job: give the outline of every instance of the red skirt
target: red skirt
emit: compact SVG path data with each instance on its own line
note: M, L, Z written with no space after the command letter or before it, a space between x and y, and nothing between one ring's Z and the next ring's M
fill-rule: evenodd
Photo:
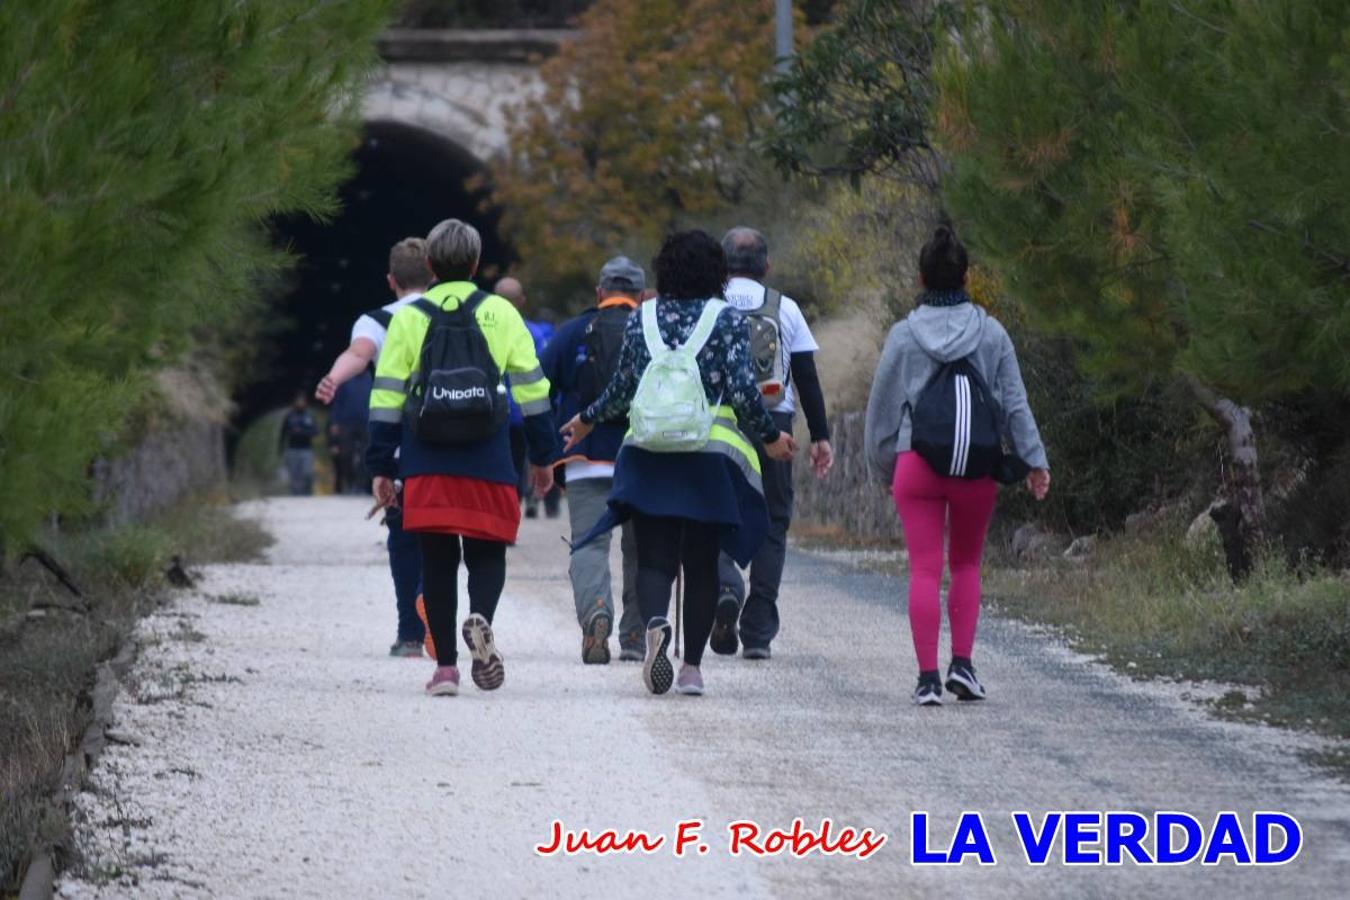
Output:
M471 478L446 475L410 476L405 482L403 492L403 527L406 531L454 534L478 539L511 543L516 542L520 520L520 504L518 490L512 485Z

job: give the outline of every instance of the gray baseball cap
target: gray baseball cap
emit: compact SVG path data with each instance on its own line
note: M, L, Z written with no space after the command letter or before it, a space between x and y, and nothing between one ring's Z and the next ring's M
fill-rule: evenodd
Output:
M603 290L634 292L639 292L645 289L646 285L644 269L625 256L616 256L605 263L600 272L598 287Z

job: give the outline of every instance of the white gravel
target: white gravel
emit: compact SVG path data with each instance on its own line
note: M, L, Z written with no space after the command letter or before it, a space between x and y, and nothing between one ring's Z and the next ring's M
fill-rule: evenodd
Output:
M1212 720L1171 686L1129 681L1014 622L987 617L976 655L991 701L922 711L907 705L914 669L898 582L833 562L793 553L782 598L784 629L769 664L707 657L708 696L647 696L635 664L582 667L559 522L528 521L508 560L508 581L495 626L508 665L505 687L490 695L466 685L460 697L432 700L420 692L432 663L389 659L394 606L379 527L363 520L362 499L314 498L247 505L279 539L265 564L210 567L203 587L142 623L140 659L115 712L120 741L108 748L78 801L77 844L83 859L58 885L65 897L308 897L903 896L1224 897L1339 896L1350 881L1350 790L1298 756L1320 742L1271 729ZM1218 810L1284 809L1307 829L1303 854L1279 869L1026 866L1012 841L1011 810L1186 810L1210 821ZM741 817L786 827L795 816L883 830L891 841L870 860L729 857L726 824ZM574 827L672 831L680 819L703 818L710 853L677 860L666 847L652 855L544 858L532 852L558 817ZM1000 865L933 869L909 865L909 813L926 809L945 840L962 810L985 812ZM256 596L257 606L217 602L222 595Z

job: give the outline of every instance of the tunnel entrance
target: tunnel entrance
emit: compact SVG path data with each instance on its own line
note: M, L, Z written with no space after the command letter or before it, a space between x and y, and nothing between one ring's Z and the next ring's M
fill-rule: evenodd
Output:
M310 392L348 342L352 324L359 314L394 300L385 283L389 248L406 236L425 236L436 222L453 216L473 223L483 235L483 256L478 281L488 286L510 260L510 251L497 234L497 212L480 212L485 192L467 190L465 180L483 171L483 163L457 145L422 129L394 122L377 121L365 124L360 144L353 152L354 177L340 188L342 211L329 223L316 222L304 216L283 217L271 223L277 245L288 247L300 258L268 313L280 325L264 334L269 347L260 362L261 375L237 397L236 422L244 425L263 413L289 403L298 391Z

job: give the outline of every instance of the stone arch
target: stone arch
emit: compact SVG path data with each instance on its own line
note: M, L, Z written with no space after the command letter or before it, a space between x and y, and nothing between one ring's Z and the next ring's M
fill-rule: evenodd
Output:
M507 122L513 106L533 96L539 88L537 61L554 51L570 32L546 31L493 31L397 30L387 33L379 45L385 64L362 98L362 114L367 121L390 121L416 126L453 142L481 161L487 161L507 148Z

